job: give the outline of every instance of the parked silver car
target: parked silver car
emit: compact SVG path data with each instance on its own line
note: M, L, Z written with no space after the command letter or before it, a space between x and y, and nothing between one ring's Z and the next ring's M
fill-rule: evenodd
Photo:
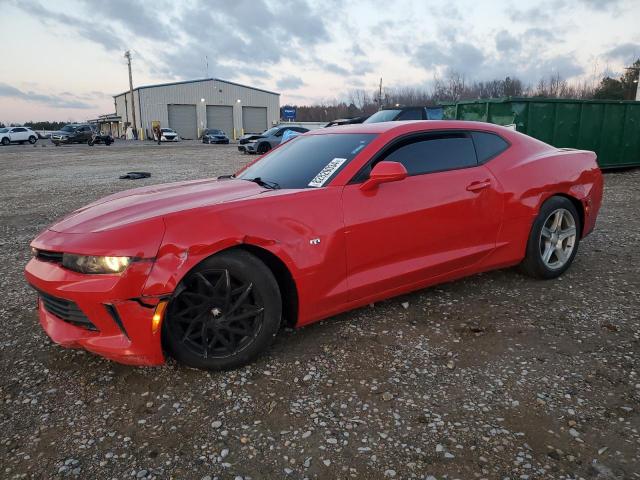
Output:
M284 132L290 130L300 133L304 133L309 131L309 129L299 126L283 125L278 125L267 130L260 135L253 138L245 144L238 145L238 150L242 152L253 154L264 154L281 143Z

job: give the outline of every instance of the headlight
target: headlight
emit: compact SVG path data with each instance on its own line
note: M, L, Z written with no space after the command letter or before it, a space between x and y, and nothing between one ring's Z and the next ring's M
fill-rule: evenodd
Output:
M131 261L131 257L103 256L87 256L64 253L62 263L65 268L82 273L91 274L106 274L121 273L127 268Z

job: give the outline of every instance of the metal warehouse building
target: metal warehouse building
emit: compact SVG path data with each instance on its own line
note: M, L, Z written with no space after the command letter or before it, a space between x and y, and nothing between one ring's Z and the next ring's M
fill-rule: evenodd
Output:
M183 139L198 139L205 128L217 128L222 130L232 139L236 139L245 133L260 133L278 122L280 117L280 94L215 78L204 79L136 87L133 91L134 99L136 128L139 138L149 138L152 134L152 121L159 121L161 126L173 128ZM131 95L128 91L114 96L116 113L121 119L121 132L129 125L133 125L133 114L131 106Z

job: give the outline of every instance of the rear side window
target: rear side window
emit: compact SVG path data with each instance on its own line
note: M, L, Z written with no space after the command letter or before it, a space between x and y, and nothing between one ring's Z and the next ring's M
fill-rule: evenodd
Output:
M476 153L471 138L464 133L432 135L410 140L410 143L402 144L384 158L384 160L402 163L407 170L409 175L417 175L441 171L471 167L477 165Z
M485 132L473 132L471 133L477 154L479 164L481 164L486 162L498 155L507 149L509 145L506 141L496 134Z

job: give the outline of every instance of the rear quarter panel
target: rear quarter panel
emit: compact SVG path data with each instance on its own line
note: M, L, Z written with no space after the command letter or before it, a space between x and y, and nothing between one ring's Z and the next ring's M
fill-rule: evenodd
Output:
M488 261L497 266L519 263L524 257L527 242L532 224L542 205L546 200L555 195L567 196L580 202L584 216L582 237L593 230L602 199L603 184L601 172L596 163L596 156L594 152L568 149L558 149L521 134L514 133L511 139L512 147L506 152L486 164L501 184L505 197L505 205L503 222L497 245L497 250Z

